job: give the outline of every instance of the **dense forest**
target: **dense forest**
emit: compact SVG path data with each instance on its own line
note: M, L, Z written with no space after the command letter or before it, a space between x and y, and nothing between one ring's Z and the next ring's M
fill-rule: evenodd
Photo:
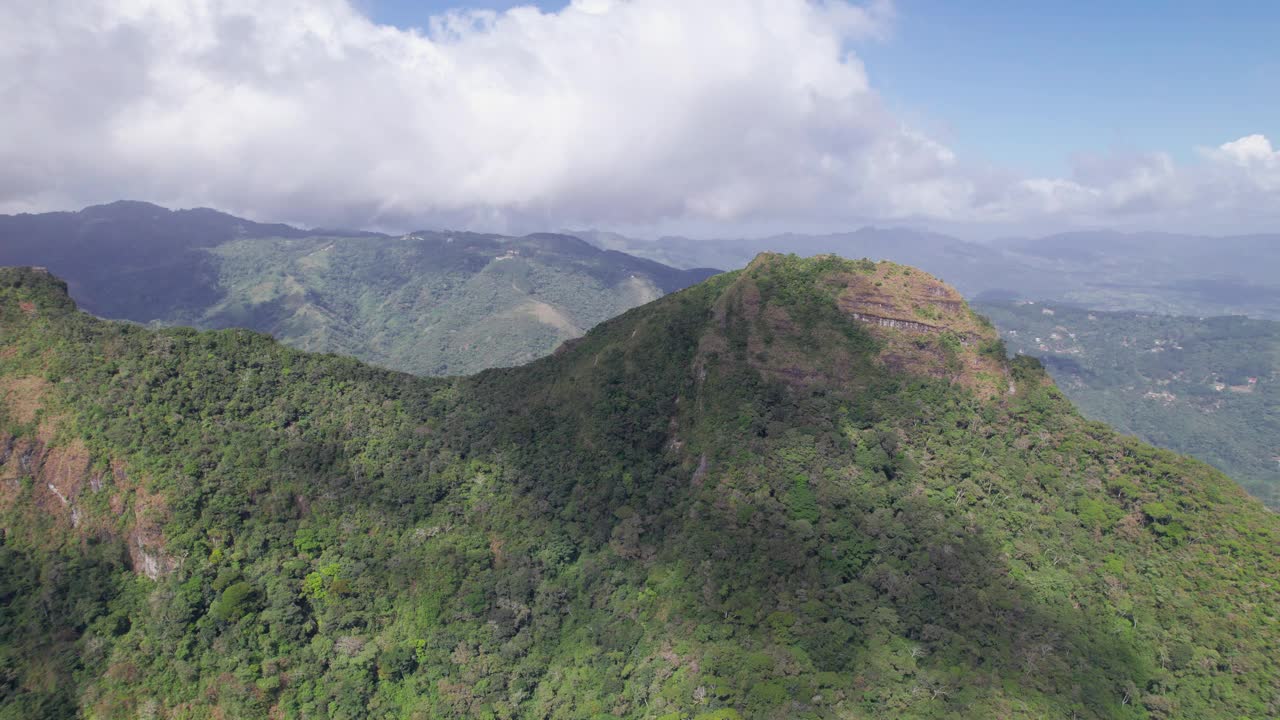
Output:
M1207 318L1093 311L1064 304L1025 303L983 303L978 308L994 320L1011 350L1040 358L1063 391L1086 415L1154 444L1190 454L1222 470L1274 509L1280 509L1280 323L1239 317Z
M165 324L187 323L210 328L244 327L266 332L298 349L347 354L381 366L424 375L464 374L490 368L517 365L547 355L564 341L578 337L599 322L715 274L708 270L681 271L619 253L601 251L574 237L547 234L516 238L477 234L431 232L392 238L241 239L213 249L223 298L191 315L171 314L162 319Z
M307 354L246 330L148 329L78 313L60 280L34 270L0 270L0 718L64 717L497 718L1266 718L1280 716L1280 520L1216 470L1082 419L1033 358L1009 359L995 332L951 289L921 272L888 263L763 255L750 265L622 314L533 364L451 379L414 378L332 355Z

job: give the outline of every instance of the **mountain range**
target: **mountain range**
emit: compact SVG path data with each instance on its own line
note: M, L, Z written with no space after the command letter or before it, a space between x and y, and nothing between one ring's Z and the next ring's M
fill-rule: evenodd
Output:
M208 209L173 211L145 203L120 202L72 212L0 217L0 265L42 265L66 279L77 302L95 315L138 322L211 328L244 327L264 332L301 349L349 354L386 367L423 374L457 374L522 363L547 354L564 341L625 310L704 279L716 271L676 269L614 251L602 251L575 237L550 234L509 237L487 234L422 231L396 237L366 232L297 229L286 225L256 223Z
M641 241L613 233L590 231L573 233L598 245L667 263L676 267L709 266L725 268L742 267L756 252L785 250L804 255L824 253L892 260L916 266L946 279L970 297L980 300L1055 300L1094 309L1203 316L1240 315L1280 320L1280 282L1274 268L1280 267L1280 235L1221 237L1101 231L1072 233L980 243L913 229L867 227L853 232L818 235L789 234L757 238L697 240L675 237Z
M1013 350L1044 358L1050 371L1086 415L1217 466L1274 507L1280 482L1272 439L1273 402L1266 323L1151 315L1159 310L1208 315L1233 311L1266 318L1280 310L1280 287L1265 270L1280 261L1273 237L1210 238L1162 234L1078 233L980 243L903 228L866 228L847 234L778 236L752 240L638 240L600 231L515 237L464 232L424 231L394 236L372 232L306 229L254 222L209 209L171 211L148 203L120 202L67 213L0 217L0 263L42 265L67 278L74 298L93 314L158 326L241 327L264 332L295 348L348 355L388 368L424 375L460 374L532 361L610 317L714 274L697 266L739 267L756 251L783 248L808 254L834 252L853 257L886 258L930 269L980 299L981 310L993 315ZM1202 396L1193 388L1170 391L1171 372L1187 370L1204 390L1244 357L1260 362L1258 393ZM1026 338L1061 334L1037 309L1014 298L1050 300L1067 316L1104 318L1075 326L1084 345L1052 348ZM1171 367L1148 376L1131 340L1145 347L1169 332L1198 337L1195 353L1168 350L1159 360ZM1214 329L1249 327L1253 340ZM1129 308L1129 316L1109 314L1097 308ZM1173 355L1189 367L1172 368ZM1164 402L1168 390L1179 400Z
M421 374L455 374L517 364L539 357L615 314L706 278L716 270L743 267L756 253L776 251L892 260L933 272L978 301L1047 300L1093 309L1196 316L1237 315L1280 320L1280 281L1270 269L1280 265L1280 236L1206 237L1148 233L1082 232L980 243L913 229L866 227L853 232L822 235L787 234L762 238L638 240L614 233L591 231L511 237L464 232L422 231L394 236L363 231L311 230L254 222L209 209L171 211L148 203L119 202L70 212L0 217L0 265L43 265L66 279L82 307L100 316L137 322L215 328L241 326L266 332L298 348L349 354L380 365Z
M1259 718L1280 716L1280 520L1218 471L1081 418L1034 358L1008 358L995 330L955 290L922 271L886 262L761 255L750 264L621 314L534 363L462 377L418 378L335 356L305 353L244 330L154 329L104 321L77 310L64 284L43 270L0 269L0 717L16 717L829 718Z

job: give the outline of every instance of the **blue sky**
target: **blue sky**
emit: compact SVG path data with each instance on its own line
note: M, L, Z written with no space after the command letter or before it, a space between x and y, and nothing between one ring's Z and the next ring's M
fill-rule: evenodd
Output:
M1072 152L1165 150L1184 158L1197 146L1210 146L1253 133L1276 135L1280 128L1280 103L1275 86L1280 75L1280 3L1272 1L1190 2L1183 0L1116 0L947 2L942 0L902 0L891 39L858 48L877 86L897 107L943 129L945 138L960 152L970 149L991 161L1036 173L1062 173Z
M900 116L929 131L965 157L1027 174L1067 175L1076 155L1165 151L1181 161L1192 157L1197 147L1214 146L1252 133L1280 136L1280 102L1276 88L1280 73L1280 1L1240 0L1228 3L1180 0L980 0L898 0L891 34L882 41L861 41L854 49L866 64L873 84ZM361 0L360 4L374 21L405 27L424 26L431 15L459 7L501 10L530 3L550 12L564 7L568 2L518 2L511 0Z

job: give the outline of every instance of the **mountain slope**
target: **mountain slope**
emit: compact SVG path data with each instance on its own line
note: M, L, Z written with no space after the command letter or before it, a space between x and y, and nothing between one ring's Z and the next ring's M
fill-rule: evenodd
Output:
M1085 414L1152 443L1196 456L1222 470L1274 509L1280 509L1280 333L1280 323L1236 317L1199 318L1093 311L1056 304L1032 303L982 303L977 308L995 322L1012 350L1040 358L1063 390Z
M467 233L422 232L396 238L370 233L299 230L285 225L261 225L210 210L171 211L143 203L116 203L75 212L0 217L0 264L44 265L68 280L73 296L89 311L100 316L150 323L218 328L238 326L269 333L295 348L350 354L372 363L422 374L456 374L519 364L550 353L555 347L609 317L710 276L711 270L678 270L617 252L601 251L574 237L543 234L517 238Z
M203 250L240 237L304 237L310 233L284 225L259 224L209 209L171 211L148 203L123 201L72 212L0 216L0 265L31 265L48 267L68 281L73 294L86 309L100 316L146 322L177 312L190 311L205 306L219 297L216 264Z
M33 271L0 271L0 381L4 382L0 570L0 717L80 710L89 717L179 716L390 717L1007 717L1274 717L1280 709L1278 520L1216 471L1081 420L1033 360L1008 361L994 334L951 289L923 273L885 263L763 256L749 266L627 312L534 364L457 379L418 379L331 356L303 354L246 331L146 330L77 314L58 281Z
M614 315L711 276L710 270L682 271L620 253L601 251L574 237L542 234L518 238L460 233L422 232L399 238L310 238L298 240L262 239L235 241L214 249L227 297L195 317L169 319L209 327L243 326L271 333L297 348L349 354L377 364L420 374L456 374L524 363L550 353L555 347Z

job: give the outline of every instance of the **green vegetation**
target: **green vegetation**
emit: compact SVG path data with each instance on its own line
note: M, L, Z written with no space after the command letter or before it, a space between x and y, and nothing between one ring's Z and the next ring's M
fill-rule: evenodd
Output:
M710 273L678 271L617 253L603 253L576 239L563 236L500 237L465 234L421 233L400 238L328 238L236 240L216 247L219 284L226 297L197 313L163 317L163 324L192 324L203 327L245 327L267 332L297 349L344 353L383 366L418 374L449 375L520 364L543 356L602 321L706 277Z
M856 321L840 308L906 277L892 267L773 256L609 320L560 353L522 367L461 378L423 379L287 348L255 332L162 330L105 322L75 311L59 282L33 271L0 270L0 716L390 718L1258 718L1280 716L1280 521L1215 470L1081 419L1033 360L984 352L995 333L945 349L935 336ZM968 315L918 271L908 277L942 319Z
M711 276L713 270L678 270L621 253L602 251L572 236L541 234L517 238L469 233L421 232L395 238L371 233L304 231L280 225L261 225L210 210L171 211L143 203L115 203L78 212L0 218L0 264L45 266L70 283L73 295L91 314L161 326L186 325L212 329L242 327L267 333L298 349L347 354L381 366L425 375L451 375L520 364L546 355L605 319Z
M996 322L1012 350L1041 358L1059 385L1084 414L1151 443L1194 456L1224 471L1272 508L1280 509L1280 323L1236 317L1197 318L1093 311L1055 304L984 303L979 308Z

